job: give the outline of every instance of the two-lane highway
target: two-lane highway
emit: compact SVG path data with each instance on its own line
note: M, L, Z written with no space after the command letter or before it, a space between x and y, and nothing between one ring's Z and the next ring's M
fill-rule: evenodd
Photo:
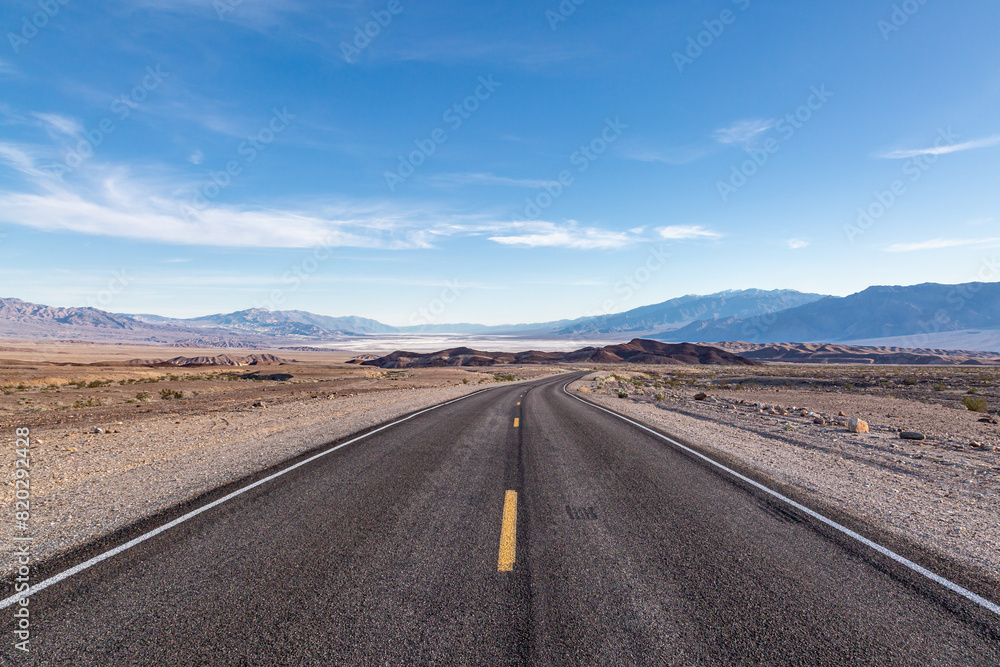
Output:
M971 604L923 577L881 564L869 547L833 536L823 526L630 423L566 394L565 376L485 391L419 414L310 461L32 595L32 665L304 664L635 665L680 664L1000 664L1000 624L997 615Z

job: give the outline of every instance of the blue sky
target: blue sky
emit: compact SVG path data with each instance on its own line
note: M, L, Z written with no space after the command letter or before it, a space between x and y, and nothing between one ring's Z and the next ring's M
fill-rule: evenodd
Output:
M61 306L95 305L112 311L192 316L259 306L368 317L406 325L447 293L447 307L432 314L433 322L525 322L620 311L685 294L754 287L846 294L874 284L1000 280L994 259L1000 240L1000 50L995 45L1000 6L989 0L808 3L771 0L720 0L702 3L565 1L494 3L380 1L211 0L6 0L0 49L0 274L4 295Z

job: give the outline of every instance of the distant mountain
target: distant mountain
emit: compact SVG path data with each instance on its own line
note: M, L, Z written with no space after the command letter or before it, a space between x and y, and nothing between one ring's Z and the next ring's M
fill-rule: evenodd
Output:
M907 287L877 286L846 297L826 297L787 290L740 290L702 296L690 295L612 315L518 325L436 324L396 327L362 317L331 317L297 310L273 311L258 308L188 319L175 319L152 315L116 314L93 308L62 308L30 303L17 299L0 299L0 336L8 338L87 340L91 341L153 343L179 346L244 348L306 345L343 341L355 337L436 333L546 338L553 341L596 335L611 341L637 337L667 342L718 341L744 341L754 343L843 343L890 347L1000 351L1000 283L974 283L947 285L929 283Z
M224 329L233 332L282 337L287 336L325 338L348 335L363 335L396 332L394 328L371 319L356 317L330 317L297 310L275 311L259 308L255 308L224 314L219 314L187 319L175 319L146 314L126 316L142 321L155 324L187 327Z
M464 347L445 350L427 354L399 351L379 358L364 360L356 359L351 362L388 369L453 366L468 366L477 367L504 364L583 363L627 363L667 365L754 365L758 363L718 348L687 343L681 344L667 344L651 340L633 339L630 343L600 347L589 347L567 353L530 351L520 352L486 352Z
M920 337L944 332L977 329L1000 330L1000 283L969 283L957 285L927 283L908 287L876 286L846 297L827 297L808 304L767 315L748 318L735 317L694 323L655 338L667 341L699 340L712 342L734 340L762 343L785 342L837 342L891 338L904 348L900 337L910 337L913 343L909 347L920 346Z
M655 333L675 330L696 321L735 317L748 318L768 314L811 303L823 299L824 295L797 292L793 290L772 290L748 289L725 291L708 295L689 295L673 299L657 304L641 307L621 313L579 319L554 332L561 335L576 334L598 334L636 332Z
M0 298L0 320L7 323L34 326L49 324L74 326L95 327L124 330L133 330L143 328L144 324L130 317L112 314L92 307L76 308L67 308L53 307L26 302L15 298Z
M0 336L9 338L74 340L104 342L125 342L167 344L195 344L200 347L250 347L264 344L264 339L258 336L241 336L225 330L193 328L160 323L124 315L111 313L91 307L54 307L26 302L16 298L0 298Z
M745 317L769 313L821 299L823 295L802 293L792 290L751 290L727 291L705 296L691 295L613 315L534 323L487 325L471 323L449 324L425 324L394 327L374 320L357 317L329 317L302 311L271 311L260 308L188 319L173 319L152 315L125 315L143 322L188 327L210 327L236 332L272 336L292 336L322 338L329 336L413 333L419 334L438 333L481 335L515 335L560 336L586 334L645 333L670 331L697 320L737 315Z

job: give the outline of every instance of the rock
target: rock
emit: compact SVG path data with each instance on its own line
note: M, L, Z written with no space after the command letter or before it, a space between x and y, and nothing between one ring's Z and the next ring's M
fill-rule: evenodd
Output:
M974 449L979 449L982 447L982 443L973 441L975 442L970 442L970 446Z
M841 411L838 414L839 417L847 417L847 415L845 412Z
M90 429L89 433L94 434L103 434L104 430L102 428L96 427L92 427L94 428Z
M703 401L709 398L709 395L703 392L699 392L694 396L694 400L699 401Z
M814 424L820 425L824 425L826 424L826 420L822 417L817 417L813 419Z
M783 416L788 414L788 410L782 408L782 409L777 410L778 414Z
M902 431L899 435L901 439L921 441L925 440L926 436L922 433L914 431Z
M993 444L987 443L983 443L981 446L981 450L984 451L993 451L995 448Z
M985 417L978 419L978 422L985 423L993 424L995 425L999 423L997 418L991 416L989 417Z
M869 433L870 431L869 424L863 420L857 418L853 418L848 423L849 431L853 433Z
M252 407L261 408L267 407L267 404L263 401L258 401L254 403L253 402Z

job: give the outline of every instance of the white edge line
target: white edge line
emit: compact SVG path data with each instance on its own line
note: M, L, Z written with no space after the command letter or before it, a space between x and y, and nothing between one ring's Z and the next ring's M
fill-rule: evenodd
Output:
M131 540L31 586L28 590L17 593L0 602L0 611L57 583L127 550L201 514L257 487L267 483L315 460L386 429L420 415L493 389L488 388L435 405L394 421L321 452L228 494Z
M570 383L566 383L562 388L565 394L583 403L608 413L658 437L670 443L676 447L696 457L756 488L782 501L826 525L852 538L917 573L935 582L961 596L1000 616L1000 606L945 578L913 562L906 558L799 503L715 461L701 453L680 443L675 440L644 425L594 403L575 396L566 389Z

